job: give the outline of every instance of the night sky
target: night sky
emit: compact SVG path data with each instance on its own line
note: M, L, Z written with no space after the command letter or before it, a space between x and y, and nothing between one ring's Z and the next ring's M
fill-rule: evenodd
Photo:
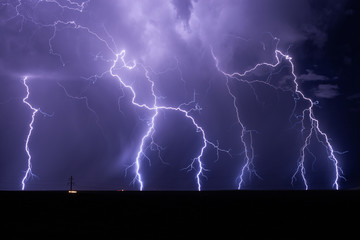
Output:
M31 173L25 179L26 190L68 190L68 179L73 176L76 190L140 190L140 179L144 190L198 190L199 184L202 190L254 189L305 189L307 184L309 189L333 189L337 170L340 176L337 181L340 189L360 188L360 151L358 141L360 134L359 30L360 10L355 1L337 0L222 0L157 0L151 1L101 0L0 0L0 190L21 190L28 166L28 156L25 150L33 111L24 101L29 87L29 96L26 101L37 110L28 146L31 157ZM311 104L296 91L295 83L306 98L311 98L313 116L319 123L319 128L328 137L329 145L318 131L314 130L304 151L304 163L300 165L300 155L313 126L307 110ZM233 72L243 73L260 63L267 63L242 76L228 77ZM329 157L329 146L333 148L338 166ZM295 82L292 73L292 63L297 77Z

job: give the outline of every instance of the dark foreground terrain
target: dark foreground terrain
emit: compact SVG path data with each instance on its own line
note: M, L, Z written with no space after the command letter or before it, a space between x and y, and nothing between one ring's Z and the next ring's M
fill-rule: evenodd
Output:
M231 191L197 192L80 192L71 195L67 192L0 192L1 206L1 232L5 239L25 239L25 236L35 239L41 238L54 239L82 239L90 237L94 239L192 239L199 237L198 239L303 239L323 239L327 236L340 239L358 239L360 224L360 191Z

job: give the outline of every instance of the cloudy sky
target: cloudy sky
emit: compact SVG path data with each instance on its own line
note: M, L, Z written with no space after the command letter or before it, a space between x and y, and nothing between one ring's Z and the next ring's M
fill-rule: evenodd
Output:
M333 189L337 170L344 177L337 180L341 188L357 188L360 184L357 139L359 134L360 90L357 65L359 61L358 33L359 9L354 1L228 0L224 1L206 0L107 1L93 0L81 1L59 0L0 1L0 130L0 189L19 190L24 176L27 190L67 189L67 179L73 175L78 189L104 190L130 189L139 190L141 180L145 190L197 190L200 183L202 190L241 189L303 189L308 185L309 189ZM330 145L324 144L325 138L318 132L312 130L311 120L304 110L309 108L310 102L297 93L291 63L293 65L300 91L313 102L313 117L319 121L319 127L328 137ZM25 82L29 89L28 103L37 109L28 146L31 155L32 175L26 175L28 158L25 148L33 111L24 101L27 94ZM239 77L230 77L225 74L243 73L260 63L269 63ZM329 157L329 145L334 149L339 169ZM300 165L303 146L312 131L312 136L304 152L304 163ZM283 57L276 54L276 50L282 51ZM208 145L204 149L204 137Z

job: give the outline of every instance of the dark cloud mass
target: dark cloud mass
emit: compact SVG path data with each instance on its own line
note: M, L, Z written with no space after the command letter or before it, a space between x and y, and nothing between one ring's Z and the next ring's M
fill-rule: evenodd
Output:
M181 107L202 127L209 142L202 157L205 176L200 176L203 190L237 189L241 181L243 189L304 189L300 174L295 174L304 137L301 133L300 115L309 104L295 92L290 62L283 58L277 67L262 67L238 79L227 78L218 68L228 73L237 72L241 73L261 62L276 64L275 48L292 56L301 90L310 98L331 100L343 94L346 102L346 93L341 84L341 71L336 72L329 61L323 61L326 47L332 46L331 31L345 18L354 16L354 10L348 7L348 1L228 0L224 1L206 0L102 1L98 0L0 1L0 127L1 131L0 164L0 189L19 189L27 167L25 144L32 112L23 100L27 93L23 80L27 75L30 94L28 101L41 111L36 114L29 146L31 152L33 177L28 179L26 189L67 189L66 180L73 175L79 189L139 189L135 161L144 135L151 125L155 111L135 106L132 102L154 106L156 97L156 106ZM199 167L195 160L203 146L201 132L183 112L158 110L151 136L145 139L139 169L146 190L196 190ZM335 171L322 142L313 137L311 145L306 153L306 175L310 188L332 188ZM246 165L246 146L242 142L241 134L243 129L238 122L238 117L251 133L244 136L245 141L253 144L253 163ZM329 131L331 142L340 152L345 148L337 138L338 131ZM357 62L347 53L347 67ZM122 49L126 51L123 59L114 64ZM346 165L344 155L337 155L342 167ZM124 84L133 87L135 96ZM325 133L333 127L326 123ZM319 116L320 123L328 121ZM124 65L136 66L128 70ZM120 77L123 84L116 78L114 74ZM324 111L329 108L324 102Z
M192 5L192 1L190 0L173 0L173 2L172 2L176 10L178 18L183 19L181 20L185 21L185 25L186 23L187 25L190 18L193 7Z
M298 77L299 80L306 81L325 81L330 79L326 76L315 73L313 70L307 69L306 70L307 74L302 74L299 76Z
M338 89L340 88L336 85L332 84L321 84L316 88L314 93L315 95L316 96L320 98L333 98L339 95Z

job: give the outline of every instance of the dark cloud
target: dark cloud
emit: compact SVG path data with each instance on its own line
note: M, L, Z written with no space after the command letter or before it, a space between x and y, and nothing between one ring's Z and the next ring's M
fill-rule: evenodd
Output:
M340 95L339 90L339 89L338 85L334 84L319 84L317 88L313 90L316 97L320 98L324 98L329 99L334 98Z
M355 93L357 94L354 94L350 96L347 97L347 99L352 101L355 100L359 100L360 98L360 93Z
M360 92L358 93L356 93L347 97L347 100L350 101L351 105L351 106L350 110L354 112L356 112L360 111Z
M191 16L193 7L192 2L192 0L172 0L172 2L176 10L178 18L180 18L185 24L187 26Z
M308 69L306 69L307 74L302 74L298 76L298 79L301 81L326 81L330 79L328 77L323 75L317 74L312 70Z
M323 48L323 47L326 42L328 37L326 31L327 30L326 27L322 29L319 28L313 25L307 24L302 26L302 29L306 37L313 42L313 44L319 48Z

